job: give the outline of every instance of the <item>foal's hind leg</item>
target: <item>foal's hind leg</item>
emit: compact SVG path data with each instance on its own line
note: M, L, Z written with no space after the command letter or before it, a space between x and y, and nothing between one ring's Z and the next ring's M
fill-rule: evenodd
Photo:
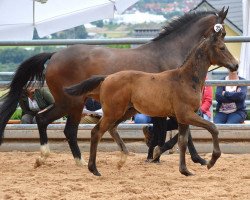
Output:
M88 167L89 171L93 173L93 174L97 176L101 176L101 175L98 171L96 165L96 161L97 147L99 142L103 135L110 127L113 122L112 120L112 122L108 120L104 117L102 117L95 127L92 129L91 134L90 154L88 165Z
M121 119L117 120L113 126L109 129L109 132L112 137L115 141L119 147L121 152L121 159L118 163L118 169L119 169L123 166L126 161L128 153L129 153L126 146L124 142L120 136L117 130L117 126L122 122L130 118L136 114L138 112L132 107L130 107L125 113Z
M121 169L122 165L123 166L127 159L128 153L129 153L126 146L125 145L125 144L122 139L122 137L121 139L117 130L117 126L116 126L109 128L109 131L111 135L118 145L120 149L121 153L121 158L117 165L118 169Z
M35 167L37 167L44 163L46 158L49 156L50 152L49 145L48 146L47 128L48 124L61 117L64 115L63 110L57 107L53 104L37 114L36 117L37 124L39 132L41 149L40 147L41 153L41 157L37 158L36 162Z
M202 165L207 165L207 161L205 159L201 158L197 152L193 143L192 137L191 135L190 128L188 128L188 133L189 131L188 138L188 146L189 152L191 156L192 161L195 163L200 163Z

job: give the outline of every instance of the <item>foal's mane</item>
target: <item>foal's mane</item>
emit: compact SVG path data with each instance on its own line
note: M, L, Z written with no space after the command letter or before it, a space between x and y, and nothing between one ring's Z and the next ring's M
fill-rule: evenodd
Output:
M173 19L173 20L163 27L161 32L160 32L158 36L153 39L152 40L152 41L156 41L159 40L173 32L174 32L179 29L186 25L188 23L193 22L193 23L197 21L199 19L205 16L212 14L216 15L216 12L212 11L194 11L186 13L184 15Z
M182 64L182 65L177 68L182 68L190 59L195 54L196 56L199 52L199 56L200 55L204 53L203 50L203 48L201 48L202 45L209 40L211 39L209 38L205 38L203 39L196 45L191 49L186 57L186 58Z

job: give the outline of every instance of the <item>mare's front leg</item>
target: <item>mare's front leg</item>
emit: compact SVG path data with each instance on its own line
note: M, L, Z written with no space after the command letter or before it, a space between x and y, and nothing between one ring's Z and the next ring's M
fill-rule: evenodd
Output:
M41 155L40 157L36 159L35 167L38 167L43 164L50 153L50 149L48 143L47 130L47 126L52 122L57 119L58 119L63 116L64 116L64 112L63 109L62 109L54 104L41 111L36 115L36 120L38 128L39 134L40 143L41 147L40 146Z
M186 176L194 175L190 172L189 172L186 166L186 163L185 156L188 140L188 130L189 126L184 124L180 124L179 122L178 127L179 130L178 143L180 153L179 168L180 173Z
M70 148L77 166L86 166L87 164L87 162L82 158L80 149L77 142L77 135L80 118L82 109L77 109L76 112L78 112L74 115L68 115L65 127L64 132L65 135Z
M206 129L211 133L213 141L213 151L211 160L207 163L207 168L209 169L214 166L214 165L221 154L221 151L219 145L219 141L218 136L219 132L215 125L211 122L206 120L199 116L195 113L193 112L189 112L191 113L187 113L184 120L186 125L187 124L193 125L195 126L202 127Z

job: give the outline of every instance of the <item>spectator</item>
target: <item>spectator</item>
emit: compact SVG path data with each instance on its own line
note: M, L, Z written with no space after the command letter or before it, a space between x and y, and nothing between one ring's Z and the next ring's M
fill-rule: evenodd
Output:
M246 107L245 101L247 93L247 86L218 86L216 90L216 101L218 102L216 108L217 113L216 114L214 118L214 123L219 124L235 124L244 122L247 116ZM243 78L238 76L238 72L236 71L233 72L229 71L229 75L222 79L227 80L246 80Z
M134 117L134 123L137 124L145 124L153 122L152 121L151 117L143 114L138 113L138 115L137 113Z
M21 106L22 112L21 123L24 124L34 124L37 122L36 121L35 117L38 112L45 109L49 106L54 103L54 101L53 97L49 91L48 89L44 88L37 89L33 87L28 87L24 89L20 99L19 102L20 108Z
M96 124L100 119L102 115L101 104L97 101L91 98L87 98L85 105L85 107L83 111L83 116L80 122L80 123L89 124Z

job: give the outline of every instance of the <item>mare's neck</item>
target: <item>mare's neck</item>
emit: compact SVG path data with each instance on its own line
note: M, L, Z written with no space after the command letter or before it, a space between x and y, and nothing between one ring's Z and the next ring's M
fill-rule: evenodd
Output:
M182 76L186 76L188 81L191 82L193 87L197 88L197 87L201 90L204 85L208 70L208 69L211 65L209 58L209 56L205 48L198 48L195 52L193 57L191 53L187 60L179 70L184 75Z
M192 48L197 45L206 34L210 27L214 24L215 20L208 20L208 17L212 17L215 18L213 14L209 16L205 17L198 21L192 24L187 24L179 29L160 39L146 44L138 48L138 50L143 51L149 54L154 59L158 61L159 68L159 72L177 68L183 64Z

